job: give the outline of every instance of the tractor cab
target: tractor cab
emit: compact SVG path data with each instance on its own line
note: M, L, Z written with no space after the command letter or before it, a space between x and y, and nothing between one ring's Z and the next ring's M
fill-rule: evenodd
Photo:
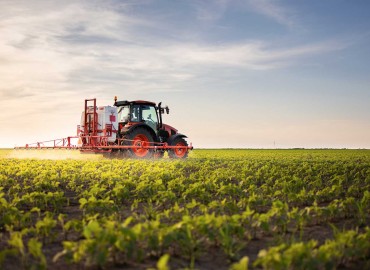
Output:
M161 117L158 117L158 108L155 103L150 102L146 101L116 101L114 105L118 107L118 121L120 126L120 130L125 131L125 128L129 128L135 125L142 124L148 126L156 135L161 125L161 120L160 122Z
M130 103L124 105L119 107L118 112L118 121L124 125L130 123L131 125L139 123L144 123L148 125L152 129L156 132L159 126L158 115L156 108L153 104L147 103L130 102Z

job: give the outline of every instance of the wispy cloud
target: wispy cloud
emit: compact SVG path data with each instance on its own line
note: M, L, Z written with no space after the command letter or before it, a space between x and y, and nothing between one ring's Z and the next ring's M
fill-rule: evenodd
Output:
M294 11L285 6L282 5L280 0L247 0L248 5L256 12L268 17L282 25L286 26L290 28L294 27L297 23L294 18L295 16Z
M196 16L198 20L203 21L210 21L212 22L222 18L222 17L227 9L231 1L229 0L214 0L212 1L202 0L200 1L195 1L191 2L194 7L196 11Z

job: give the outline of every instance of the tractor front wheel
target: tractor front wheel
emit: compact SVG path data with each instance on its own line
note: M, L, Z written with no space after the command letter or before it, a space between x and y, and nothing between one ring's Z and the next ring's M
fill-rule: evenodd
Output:
M188 149L181 148L179 147L187 147L188 145L186 141L182 138L177 138L172 142L170 146L175 146L180 148L168 149L168 154L170 158L179 159L186 158L188 155Z
M153 139L151 135L146 129L142 128L137 128L132 131L132 132L125 136L125 145L133 146L131 148L127 149L128 156L134 158L149 158L153 157L153 153L154 153L153 149L146 148L144 147L151 146L152 146Z

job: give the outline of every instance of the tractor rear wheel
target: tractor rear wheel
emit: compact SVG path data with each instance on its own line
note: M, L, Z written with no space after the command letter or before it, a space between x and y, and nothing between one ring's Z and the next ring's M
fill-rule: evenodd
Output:
M170 149L168 150L168 154L170 158L179 159L186 158L188 155L188 149L178 148L173 148L175 149ZM188 146L187 142L182 138L177 138L169 145L172 146L180 146L178 147Z
M154 153L153 149L143 148L148 146L152 146L153 138L149 132L146 129L142 128L137 128L125 136L126 141L124 141L125 145L133 146L131 148L127 149L127 151L128 157L137 158L149 158L153 157L153 153Z

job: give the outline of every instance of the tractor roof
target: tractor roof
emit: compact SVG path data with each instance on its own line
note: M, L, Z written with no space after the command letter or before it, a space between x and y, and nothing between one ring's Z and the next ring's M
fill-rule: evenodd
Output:
M156 103L148 101L140 100L133 101L129 101L125 100L126 101L116 101L114 104L114 106L123 106L133 104L147 105L156 106Z

